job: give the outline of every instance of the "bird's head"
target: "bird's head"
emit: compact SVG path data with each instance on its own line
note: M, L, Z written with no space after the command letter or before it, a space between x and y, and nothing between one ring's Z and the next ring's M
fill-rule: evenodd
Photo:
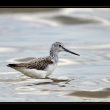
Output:
M65 51L75 55L81 56L80 55L69 50L65 48L63 43L59 42L56 42L52 44L51 49L52 50L56 52L60 52Z

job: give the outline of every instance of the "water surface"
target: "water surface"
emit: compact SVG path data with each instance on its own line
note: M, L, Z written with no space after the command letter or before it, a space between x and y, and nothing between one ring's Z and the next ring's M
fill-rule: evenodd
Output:
M110 9L108 8L50 8L44 9L46 8L21 8L19 9L15 8L11 9L1 8L0 11L0 95L0 101L9 102L14 102L18 101L22 102L26 101L39 102L50 102L48 101L57 102L62 101L73 102L99 101L109 101L110 99L109 89L110 81ZM52 77L67 77L71 79L69 82L63 81L57 81L49 79L32 79L6 66L9 62L13 60L13 58L37 57L46 56L49 54L49 50L52 43L58 41L63 42L67 48L81 55L80 57L71 55L71 54L63 52L59 54L60 61L57 68L51 76Z

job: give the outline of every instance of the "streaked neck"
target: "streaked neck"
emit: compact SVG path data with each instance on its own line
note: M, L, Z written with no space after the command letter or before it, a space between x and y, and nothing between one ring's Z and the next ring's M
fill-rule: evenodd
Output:
M56 62L58 62L58 52L55 51L51 49L50 52L50 57Z

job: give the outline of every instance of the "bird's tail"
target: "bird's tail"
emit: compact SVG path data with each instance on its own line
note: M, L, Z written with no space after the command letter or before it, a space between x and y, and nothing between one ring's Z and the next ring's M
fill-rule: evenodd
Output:
M21 64L9 64L6 66L13 68L20 68L18 67L22 68L25 67L25 64L23 63L19 63Z
M9 64L6 66L14 68L15 67L17 67L17 64Z

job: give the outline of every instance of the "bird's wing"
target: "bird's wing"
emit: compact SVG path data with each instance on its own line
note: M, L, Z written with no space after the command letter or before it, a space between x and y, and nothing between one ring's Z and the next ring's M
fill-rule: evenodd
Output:
M15 66L15 68L19 68L32 69L43 70L47 69L46 68L49 64L53 64L53 61L48 57L44 57L46 58L38 58L34 59L27 63L11 64L9 64L11 68L12 65L14 69Z

